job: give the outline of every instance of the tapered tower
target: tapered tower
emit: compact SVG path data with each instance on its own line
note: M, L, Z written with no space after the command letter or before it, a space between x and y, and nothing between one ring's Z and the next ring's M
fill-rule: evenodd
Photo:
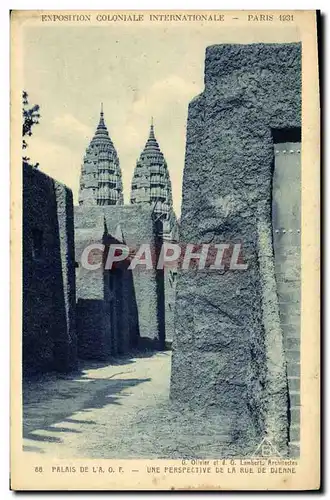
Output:
M102 205L123 205L122 182L121 171L118 156L116 150L110 137L104 119L103 106L101 105L100 119L94 136L86 150L81 171L79 195L79 205L87 206Z
M172 204L172 192L170 179L166 161L155 136L153 121L151 123L149 136L145 146L136 164L132 181L131 192L131 204L141 203L150 204L153 208L153 212L155 220L162 221L165 232L169 232L171 226L170 222L174 214Z

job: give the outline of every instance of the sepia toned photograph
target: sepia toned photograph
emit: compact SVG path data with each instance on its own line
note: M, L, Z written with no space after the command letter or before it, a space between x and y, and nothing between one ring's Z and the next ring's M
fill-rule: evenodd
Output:
M102 11L11 11L12 84L12 265L19 264L12 279L12 489L317 489L319 485L319 294L319 110L316 11L165 11Z

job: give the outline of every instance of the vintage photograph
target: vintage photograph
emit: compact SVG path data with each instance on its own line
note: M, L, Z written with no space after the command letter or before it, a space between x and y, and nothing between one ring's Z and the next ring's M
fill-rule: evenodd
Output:
M24 460L39 468L39 460L52 459L53 473L79 473L72 459L157 460L178 461L175 471L165 464L165 474L203 474L208 466L218 473L238 459L243 466L265 466L270 473L294 476L303 452L301 443L302 403L302 325L303 241L307 242L309 223L303 221L303 171L305 124L302 119L304 33L296 17L312 19L316 12L266 12L77 12L18 12L12 14L20 50L20 75L12 89L21 108L21 258L22 266L20 354L22 407L20 450ZM318 343L318 330L306 333ZM317 153L316 168L310 175L318 176Z

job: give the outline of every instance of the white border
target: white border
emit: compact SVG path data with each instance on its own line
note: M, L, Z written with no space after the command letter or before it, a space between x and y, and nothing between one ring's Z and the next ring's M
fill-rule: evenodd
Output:
M9 260L10 256L9 247L9 108L9 9L90 9L92 2L85 0L59 0L55 1L43 0L32 0L28 3L22 0L9 2L2 0L0 8L0 59L2 66L0 85L1 85L0 100L1 109L0 132L2 146L1 165L0 200L0 219L1 231L0 262L2 263L1 274L0 306L1 336L0 363L2 370L2 381L0 385L1 417L0 435L1 451L0 484L0 495L2 500L10 497L13 493L9 491L9 339ZM320 8L326 19L329 14L328 2L323 0L316 5L311 2L294 0L290 2L279 0L275 2L263 1L255 1L248 4L240 0L233 0L226 2L221 2L213 0L178 2L174 0L160 1L141 0L137 3L130 0L123 0L112 2L104 0L95 0L92 6L96 9L135 9L208 9L220 10L231 9L245 9L268 10L274 9L306 10ZM324 190L324 200L330 200L329 186L325 174L328 162L329 148L327 121L326 116L324 120L323 141L324 148L323 183L327 184ZM330 213L329 202L325 208L323 230L329 229ZM324 260L326 260L326 249L330 247L330 235L328 231L324 241ZM324 32L324 65L329 51L328 41ZM325 363L324 382L330 380L330 372L329 363ZM329 461L325 460L323 479L330 476ZM329 399L324 400L324 423L329 413ZM329 81L329 65L324 71L324 84ZM324 338L323 347L327 349L325 356L329 354L329 342ZM324 446L325 455L329 447L329 431ZM328 309L330 300L328 296L324 301L325 313ZM328 265L324 277L324 287L330 272ZM89 493L88 498L95 498L98 493ZM324 327L324 337L328 334L325 322ZM38 494L38 498L45 498L45 494ZM64 493L60 496L65 498L70 496ZM324 114L325 102L322 103ZM324 31L327 24L325 18ZM287 497L289 493L280 496ZM327 91L323 87L323 94ZM230 494L231 498L237 495ZM327 389L325 386L324 397ZM77 496L86 497L81 494Z

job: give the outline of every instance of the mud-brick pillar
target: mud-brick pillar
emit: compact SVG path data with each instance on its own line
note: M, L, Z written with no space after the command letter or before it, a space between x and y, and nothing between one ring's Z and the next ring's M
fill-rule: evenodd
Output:
M272 182L274 162L273 131L300 128L301 119L301 44L216 45L207 48L205 63L205 90L189 104L180 232L180 242L184 248L186 243L200 244L241 243L244 262L248 265L247 270L178 270L170 398L179 405L201 408L212 408L223 417L223 422L231 422L230 439L234 442L239 435L243 451L252 454L262 439L267 436L278 451L285 454L287 450L289 422L288 393L282 331L279 318L272 244Z

